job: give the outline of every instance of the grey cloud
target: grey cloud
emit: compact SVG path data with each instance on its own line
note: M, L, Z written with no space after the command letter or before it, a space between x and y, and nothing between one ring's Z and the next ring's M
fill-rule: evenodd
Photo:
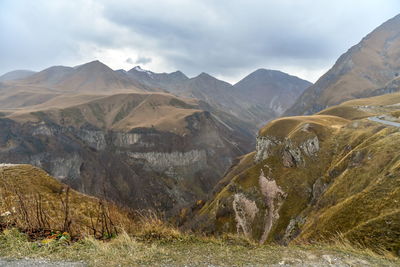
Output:
M133 64L135 64L132 58L127 58L126 61L126 63Z
M145 65L151 62L152 62L152 58L148 57L139 56L135 62L135 64L141 64Z
M105 9L104 15L111 21L145 37L149 40L168 62L192 75L205 70L212 73L232 75L239 69L256 67L266 65L296 64L305 68L311 65L326 65L352 45L359 41L362 37L385 20L396 14L396 9L389 9L387 6L400 7L399 3L392 1L384 8L379 9L380 1L336 1L332 2L324 1L303 1L299 4L292 1L233 1L188 1L192 4L184 4L189 9L184 9L179 6L185 1L168 1L158 9L151 4L155 1L138 2L132 5L127 1ZM368 17L369 21L361 23L359 17ZM351 34L347 31L352 28Z
M343 52L377 26L397 13L400 8L400 2L396 0L387 0L383 6L380 0L295 1L247 0L216 1L212 0L155 0L137 1L121 0L115 1L97 0L55 1L1 0L0 5L0 72L21 68L39 68L57 64L81 63L85 60L90 60L91 47L100 50L109 48L114 50L136 49L138 54L127 59L125 63L134 64L155 64L160 60L171 69L179 69L191 76L204 71L211 74L234 77L240 73L249 72L259 67L282 68L289 66L299 69L315 69L328 67Z
M151 62L152 62L152 58L148 57L139 56L136 60L133 60L131 57L127 58L125 62L129 64L140 64L145 65Z

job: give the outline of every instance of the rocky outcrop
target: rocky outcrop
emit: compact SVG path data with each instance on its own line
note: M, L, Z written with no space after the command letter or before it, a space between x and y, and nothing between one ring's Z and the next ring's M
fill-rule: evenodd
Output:
M260 190L265 202L266 208L264 226L264 230L261 237L260 242L262 245L266 241L273 225L279 218L279 211L284 199L286 195L278 185L277 185L275 180L269 177L267 179L264 175L264 172L262 171L259 177L259 182Z
M308 138L298 145L294 144L291 139L287 138L280 140L274 137L266 136L258 136L256 144L256 154L254 158L254 162L259 162L267 159L271 155L276 155L277 153L282 155L282 161L284 166L289 168L299 166L304 166L304 156L309 157L315 157L320 148L319 147L319 140L317 136L312 137ZM277 151L277 147L283 147L281 152Z
M311 157L316 156L316 155L320 148L319 145L319 140L317 136L313 137L306 140L300 145L301 150L303 151L306 156Z
M235 215L237 233L243 233L247 238L252 239L252 224L256 215L259 210L255 202L246 198L243 194L239 193L234 195L234 198L232 204Z
M286 244L299 235L305 222L305 217L302 213L310 204L315 205L327 189L331 182L320 174L327 163L323 149L322 140L333 133L333 129L348 122L343 120L333 121L331 117L322 117L308 120L302 117L278 119L261 129L257 138L256 152L247 155L231 168L223 180L225 187L220 187L220 193L216 193L212 200L201 209L201 214L193 223L195 228L202 225L201 220L215 225L214 231L232 231L235 225L236 232L244 234L247 238L251 237L261 243L271 241ZM328 120L328 125L326 129L320 126ZM229 209L227 203L232 203L233 209ZM215 219L212 215L215 209Z
M82 129L77 133L78 137L90 147L97 150L103 150L105 149L107 145L106 140L106 136L104 132L100 130L94 130Z
M45 114L41 114L42 121L22 123L5 118L0 120L0 143L0 162L21 163L28 163L42 168L58 179L85 193L108 198L121 204L140 209L145 208L161 210L171 214L180 208L206 196L234 159L247 149L242 140L237 138L233 129L228 128L210 115L198 112L186 118L188 127L185 134L181 134L149 128L139 128L128 131L122 131L100 128L89 123L83 123L79 126L66 125L61 122L50 120Z
M205 150L192 150L187 152L173 152L169 153L155 152L147 152L143 153L137 152L128 152L127 155L134 159L141 159L145 160L147 165L155 170L162 172L175 167L189 167L193 168L193 171L197 171L201 170L206 167L207 161L207 155Z
M114 145L121 147L138 144L140 142L141 136L140 134L136 133L115 133L114 140ZM146 145L146 143L141 142L142 145Z
M271 153L273 148L281 143L280 141L273 137L265 136L258 136L256 140L256 154L254 159L256 163L257 162L267 159Z

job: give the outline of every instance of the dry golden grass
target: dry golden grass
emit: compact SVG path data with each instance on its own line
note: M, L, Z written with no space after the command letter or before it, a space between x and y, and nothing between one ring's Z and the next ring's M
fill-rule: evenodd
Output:
M197 113L204 112L198 108L198 104L196 100L176 97L166 93L118 93L114 91L112 95L102 94L65 94L57 96L42 104L25 107L22 109L6 110L12 113L6 116L9 118L21 122L38 122L45 119L63 125L79 127L86 123L102 128L123 131L128 131L135 128L152 128L162 131L173 132L179 134L183 134L188 131L186 118Z
M180 234L181 238L172 240L168 238L143 242L123 232L113 239L106 242L89 237L69 245L61 242L54 242L43 245L28 240L27 236L13 229L0 233L0 257L11 259L25 258L23 259L36 258L54 260L80 261L92 266L256 266L275 265L326 266L330 265L349 266L398 266L400 260L393 258L387 258L375 254L371 251L356 249L341 241L331 245L294 245L287 247L272 245L258 245L247 241L235 236L227 236L218 239Z
M269 123L259 131L259 136L270 136L275 137L281 139L290 136L297 131L306 124L310 124L317 127L322 128L326 128L333 127L331 128L339 127L348 123L349 121L343 118L335 116L327 115L316 115L312 116L301 116L287 117L281 118L274 120Z
M207 266L212 265L227 266L259 265L284 263L289 264L314 264L321 265L333 263L346 264L370 264L370 266L391 265L395 266L399 260L380 256L369 251L357 249L344 242L329 242L334 245L298 245L287 247L272 245L259 245L252 241L236 235L223 235L219 238L183 233L173 226L165 222L157 213L151 212L136 213L133 221L125 213L109 203L103 202L103 206L109 209L102 213L98 208L98 199L86 196L70 189L68 202L71 209L68 218L71 233L82 237L74 243L67 239L35 239L11 227L17 227L29 233L47 226L54 230L63 230L65 219L66 191L59 192L66 187L39 169L28 165L19 165L0 168L0 209L3 214L10 209L12 214L1 217L2 225L8 227L0 235L0 257L13 259L24 258L38 258L52 260L83 261L91 266L163 266L167 265L180 266L190 265L199 266ZM111 233L103 233L103 236L96 235L91 226L88 211L93 212L93 217L100 214L108 216L118 228L118 232L108 237L106 241L99 238ZM35 202L35 192L41 194L40 202ZM33 201L28 205L28 199ZM97 233L103 231L98 228ZM42 221L41 216L45 217Z
M15 165L17 166L0 167L0 226L7 227L12 226L32 233L54 231L64 231L76 236L84 236L93 235L97 237L109 237L118 233L120 228L130 230L132 226L132 221L128 212L111 203L92 197L82 194L57 181L42 170L29 165Z

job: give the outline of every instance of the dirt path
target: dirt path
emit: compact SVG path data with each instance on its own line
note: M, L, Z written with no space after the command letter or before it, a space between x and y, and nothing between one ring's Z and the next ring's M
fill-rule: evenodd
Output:
M387 120L381 119L378 117L370 117L368 118L371 122L372 121L388 125L400 128L400 123L396 122L389 121Z
M41 259L20 259L16 260L0 259L0 267L32 267L30 266L37 267L41 266L46 267L82 267L87 266L87 265L81 262L58 262Z

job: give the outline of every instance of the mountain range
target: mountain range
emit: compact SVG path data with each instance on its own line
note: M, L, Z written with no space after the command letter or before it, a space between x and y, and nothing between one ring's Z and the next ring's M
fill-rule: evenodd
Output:
M161 211L185 229L218 235L236 233L262 244L268 242L287 244L322 241L342 237L356 246L368 247L380 253L382 249L398 254L400 230L399 190L400 164L399 150L400 106L400 14L378 27L340 57L332 68L314 84L276 70L258 69L233 85L205 73L190 78L180 71L169 73L156 73L137 66L128 71L113 70L98 60L74 67L54 66L38 72L14 71L0 76L0 162L31 164L44 169L58 180L83 193L106 199L136 210L147 209Z
M99 61L95 61L74 67L54 66L39 72L16 71L0 76L0 123L2 127L0 142L0 159L5 162L28 163L43 168L58 179L82 192L109 199L136 209L151 208L173 213L196 200L205 198L236 157L254 149L254 138L258 125L278 116L288 104L281 102L278 95L293 90L292 99L307 87L310 83L280 72L260 70L254 82L260 86L251 94L262 94L262 88L271 93L275 90L277 94L274 104L262 105L258 98L254 103L243 91L252 89L247 85L252 76L246 77L240 89L204 73L190 79L181 72L165 73L155 73L136 67L129 71L113 70ZM288 84L292 86L287 89L282 88ZM275 104L280 107L274 111Z

